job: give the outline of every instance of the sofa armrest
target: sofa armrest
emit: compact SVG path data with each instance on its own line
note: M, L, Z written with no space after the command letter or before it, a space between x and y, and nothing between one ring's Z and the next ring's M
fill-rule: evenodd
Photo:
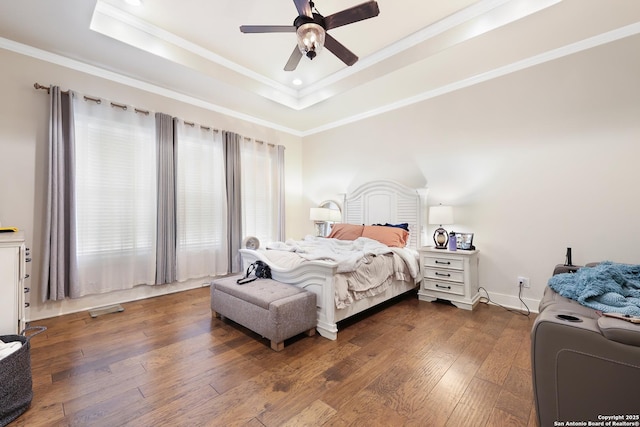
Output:
M605 337L610 340L629 345L640 347L640 325L614 318L602 316L603 317L598 318L598 326Z

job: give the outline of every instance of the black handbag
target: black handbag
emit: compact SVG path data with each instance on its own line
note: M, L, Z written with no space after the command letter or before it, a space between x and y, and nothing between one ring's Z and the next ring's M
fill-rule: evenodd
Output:
M271 271L270 267L265 263L258 260L251 264L247 269L245 277L237 280L237 284L245 284L254 281L259 278L272 279ZM250 277L253 273L254 277Z

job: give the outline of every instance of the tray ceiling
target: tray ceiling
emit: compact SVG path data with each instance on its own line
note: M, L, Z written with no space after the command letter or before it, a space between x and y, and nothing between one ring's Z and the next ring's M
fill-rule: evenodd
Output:
M325 49L312 61L304 57L295 71L286 73L283 68L295 44L295 33L241 34L239 25L291 25L297 14L293 1L204 0L144 0L141 6L131 6L123 0L68 0L62 1L24 0L0 3L0 48L10 49L92 73L237 117L298 135L306 135L436 96L493 78L637 34L640 30L640 2L633 0L410 0L401 1L379 0L380 16L328 31L361 59L349 68ZM315 0L315 6L325 16L358 4L365 0Z

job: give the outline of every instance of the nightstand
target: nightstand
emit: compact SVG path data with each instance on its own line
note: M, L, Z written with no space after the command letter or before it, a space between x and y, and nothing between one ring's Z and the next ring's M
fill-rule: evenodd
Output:
M423 277L418 294L418 298L423 301L434 301L438 299L448 300L458 308L472 310L480 299L478 276L478 250L461 250L453 251L436 249L432 247L423 247L419 249L420 255L420 268L422 269Z

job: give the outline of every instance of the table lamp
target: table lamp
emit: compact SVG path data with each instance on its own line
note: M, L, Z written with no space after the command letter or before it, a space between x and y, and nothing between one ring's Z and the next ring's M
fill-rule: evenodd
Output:
M447 231L441 226L443 225L454 224L453 213L453 208L450 206L444 206L440 204L439 206L434 206L429 208L429 224L437 224L440 226L435 231L433 237L436 249L446 249L449 238Z

